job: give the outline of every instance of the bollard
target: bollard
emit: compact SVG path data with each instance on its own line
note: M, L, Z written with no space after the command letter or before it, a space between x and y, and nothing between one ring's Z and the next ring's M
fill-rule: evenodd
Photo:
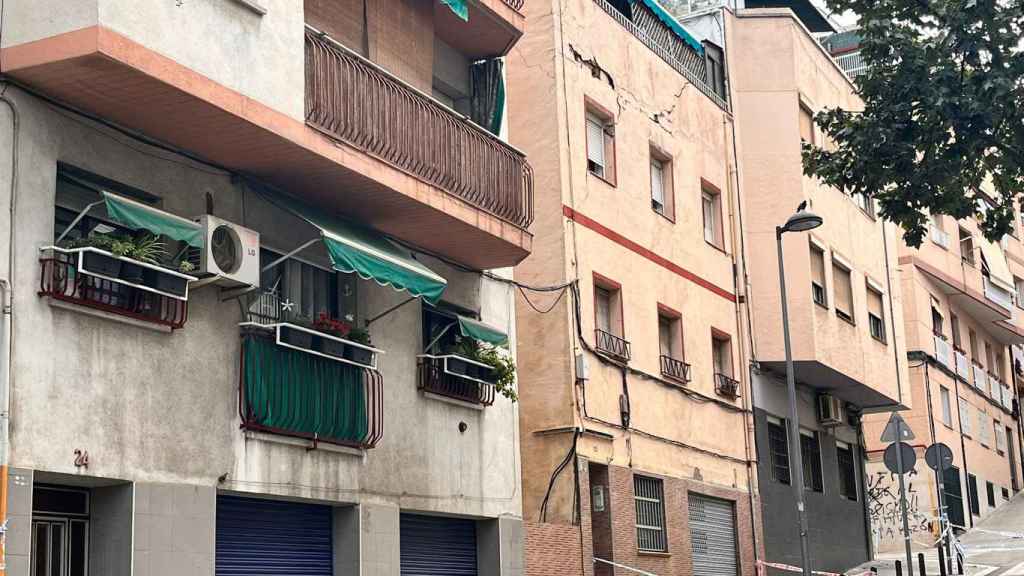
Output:
M939 568L940 576L947 576L947 572L944 549L941 545L937 547L938 552L939 564Z
M923 553L918 553L918 559L920 576L927 576L926 571L925 557Z
M896 576L902 576L903 574L902 567L902 563L899 559L895 561L895 566Z

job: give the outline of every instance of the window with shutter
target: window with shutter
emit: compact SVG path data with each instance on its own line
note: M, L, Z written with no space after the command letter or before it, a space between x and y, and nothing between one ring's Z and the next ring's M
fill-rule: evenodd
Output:
M704 235L705 241L721 250L725 251L724 236L724 224L722 216L722 196L719 190L709 183L702 180L702 204Z
M603 120L592 114L588 114L586 120L587 152L588 166L588 170L598 176L605 177L606 173L605 166L606 168Z
M988 447L990 444L990 435L991 429L988 424L988 418L986 414L979 409L977 422L978 424L978 438L980 443L984 446Z
M800 105L799 112L800 136L802 141L808 143L815 144L814 133L813 113L809 109L802 105Z
M869 328L872 337L881 342L886 343L886 332L884 322L884 312L882 294L868 285L867 290Z
M964 435L971 436L971 428L970 405L965 399L959 397L959 413L961 429Z
M952 419L951 410L950 393L948 389L940 386L940 396L942 415L942 422L947 426L952 427Z
M835 294L834 301L836 313L839 317L852 323L854 322L851 271L834 260L833 260L833 281Z
M612 329L611 314L611 304L612 296L609 290L602 287L595 287L596 324L598 329L610 333Z
M812 297L815 303L827 307L825 272L824 253L822 249L811 243L810 246L810 257L812 288Z
M650 163L651 191L652 206L655 211L662 214L665 213L664 164L664 163L658 159L652 158Z

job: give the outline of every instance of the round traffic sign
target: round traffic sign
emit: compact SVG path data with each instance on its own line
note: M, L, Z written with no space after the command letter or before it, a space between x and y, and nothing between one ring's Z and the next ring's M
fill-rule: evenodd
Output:
M904 442L897 442L889 445L885 450L883 459L886 467L893 473L902 474L908 472L913 469L916 463L917 457L913 447ZM902 458L903 469L900 471L897 450L901 450Z
M925 460L928 466L934 470L941 471L952 467L954 456L952 451L949 446L941 442L937 442L929 446L925 452Z

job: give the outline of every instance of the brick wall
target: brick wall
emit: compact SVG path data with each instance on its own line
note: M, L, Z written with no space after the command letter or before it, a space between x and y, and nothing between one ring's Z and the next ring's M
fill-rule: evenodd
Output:
M580 530L577 525L524 522L525 534L525 546L526 576L583 576L583 571L581 561Z

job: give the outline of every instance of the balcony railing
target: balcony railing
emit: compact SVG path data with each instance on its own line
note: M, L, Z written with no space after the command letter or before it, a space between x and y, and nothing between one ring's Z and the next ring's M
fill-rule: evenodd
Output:
M951 346L942 335L935 334L933 335L936 360L951 370L955 369L953 362L953 351Z
M1003 308L1012 314L1013 312L1013 300L1011 292L991 282L988 276L983 276L984 295L987 299Z
M930 228L930 236L933 242L944 248L949 249L950 239L949 233L933 225Z
M660 355L661 374L674 380L684 383L690 382L691 378L691 368L690 364L667 355Z
M965 352L954 347L954 351L957 376L965 382L969 381L971 369L969 361Z
M528 227L533 217L533 175L525 155L472 122L355 53L308 28L305 38L306 68L306 122L330 136L387 162L521 228Z
M715 373L715 387L716 393L727 398L734 399L739 396L739 381L727 375L720 373Z
M521 13L525 3L525 0L503 0L504 3L514 10Z
M974 379L974 385L977 390L982 391L987 390L987 378L986 373L983 367L976 363L972 363L972 367Z
M988 373L988 380L989 388L987 391L989 397L994 401L998 403L1001 402L1001 392L1003 384L1000 378L996 375L992 373Z
M617 336L599 329L595 329L596 345L597 350L609 356L623 361L627 361L631 359L631 348L629 342Z
M475 373L460 373L450 361L456 357L450 356L442 356L420 355L418 363L418 388L424 391L475 404L486 406L493 404L495 397L495 386L481 378ZM464 359L457 360L468 367L481 369L484 365Z
M836 62L846 73L849 77L853 78L866 71L867 67L866 62L860 50L856 51L834 57Z
M1004 384L1001 388L1001 405L1008 411L1012 411L1012 395L1011 388Z
M85 273L78 266L79 254L57 250L48 250L40 260L42 269L39 294L56 300L173 329L183 328L188 316L188 301Z

